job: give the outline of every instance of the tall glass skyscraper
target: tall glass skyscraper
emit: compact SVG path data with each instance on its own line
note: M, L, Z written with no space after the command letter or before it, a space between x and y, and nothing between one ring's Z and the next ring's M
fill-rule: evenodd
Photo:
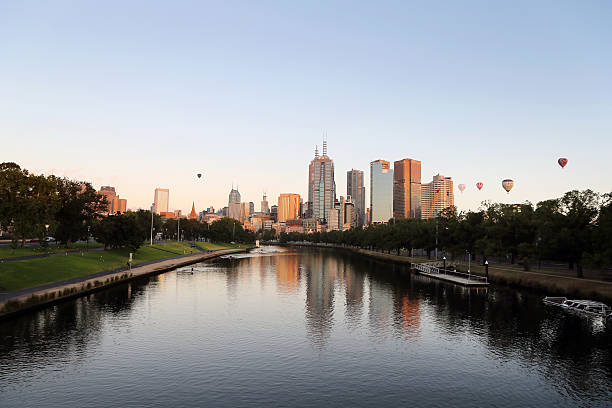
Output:
M334 166L333 162L327 155L327 143L324 139L323 144L323 156L318 156L318 149L315 149L315 158L310 162L309 169L309 210L312 209L312 217L322 222L327 222L329 215L329 210L333 208L336 196L336 189L334 175Z
M360 226L364 225L365 213L365 192L363 171L353 169L347 172L347 195L351 197L355 208L357 225Z
M371 223L387 223L393 216L393 175L394 171L390 167L390 162L382 160L377 160L370 163L370 213Z

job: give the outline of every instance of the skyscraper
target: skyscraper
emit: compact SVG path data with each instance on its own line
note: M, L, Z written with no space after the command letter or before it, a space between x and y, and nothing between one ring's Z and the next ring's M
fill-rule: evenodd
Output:
M300 201L300 195L292 193L281 193L278 199L278 208L277 212L278 222L285 222L291 219L299 219Z
M168 212L169 200L169 189L157 188L156 187L154 197L154 212L157 214L164 213Z
M268 203L266 194L264 192L263 198L261 202L261 213L265 214L269 214L270 210L269 209L269 203Z
M350 196L354 205L356 214L356 221L358 227L364 225L365 213L365 192L363 171L353 169L347 172L347 196Z
M309 185L308 208L312 210L312 217L325 223L328 218L329 210L333 208L336 195L336 189L334 175L334 166L333 162L327 155L327 141L323 140L323 156L318 156L318 149L315 149L315 158L310 162L309 169Z
M446 177L439 175L433 176L433 182L422 184L421 189L421 205L422 211L421 218L426 219L432 217L437 217L442 210L446 208L454 205L453 181L451 177Z
M228 203L228 215L229 217L237 220L241 220L241 196L238 190L232 187L232 190L230 191Z
M387 223L393 216L392 210L393 206L393 169L390 168L390 162L383 160L377 160L370 163L370 223Z
M393 217L397 219L408 218L421 218L421 162L413 159L405 159L394 162L393 200Z

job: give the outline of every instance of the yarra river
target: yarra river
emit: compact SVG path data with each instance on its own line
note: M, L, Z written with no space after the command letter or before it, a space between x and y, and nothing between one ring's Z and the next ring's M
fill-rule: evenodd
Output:
M352 406L596 407L612 405L612 327L541 304L542 295L500 288L470 290L410 274L405 268L330 250L265 248L256 253L238 255L236 259L218 259L184 268L109 289L0 323L0 407L183 407L302 406L317 407Z

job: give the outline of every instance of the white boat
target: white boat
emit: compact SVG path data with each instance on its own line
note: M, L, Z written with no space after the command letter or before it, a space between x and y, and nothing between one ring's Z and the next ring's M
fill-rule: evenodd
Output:
M599 317L610 319L612 318L612 309L604 303L596 301L586 300L572 300L565 297L545 297L542 301L546 304L562 307L567 310L574 311L588 316Z

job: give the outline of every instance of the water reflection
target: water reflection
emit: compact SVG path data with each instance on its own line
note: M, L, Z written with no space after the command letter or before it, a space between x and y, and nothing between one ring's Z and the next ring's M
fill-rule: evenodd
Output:
M219 386L214 380L227 366L238 367L252 365L294 373L296 379L313 359L309 349L327 357L325 369L337 372L351 366L351 377L357 369L374 376L398 363L406 379L414 372L423 386L437 389L436 380L444 376L456 386L477 388L490 379L509 381L506 396L522 386L524 390L538 389L544 402L566 405L604 405L612 396L612 329L543 305L539 295L498 288L470 290L410 274L406 269L347 254L338 254L324 250L289 250L281 253L213 261L196 266L194 274L169 273L123 285L0 323L0 399L18 401L19 383L25 387L44 384L51 372L65 371L74 366L93 367L92 357L113 360L113 354L101 345L106 337L116 341L123 336L131 343L132 330L150 354L160 356L170 352L174 359L185 360L180 370L195 370L193 376L212 376L203 388ZM195 334L178 349L168 339L176 327ZM199 357L215 362L219 355L228 360L217 360L211 373L198 371L190 361ZM520 404L533 403L531 392L525 391L510 401ZM286 357L274 367L271 350ZM297 381L290 385L297 392L309 392ZM165 371L153 360L142 358L155 369ZM490 401L483 395L472 395L473 401ZM221 352L227 343L234 343L231 353ZM508 406L508 399L502 398L492 405ZM235 370L230 377L240 382L240 372ZM231 360L234 352L241 356L239 362ZM202 302L202 309L193 309L197 302ZM161 343L168 347L158 352Z

